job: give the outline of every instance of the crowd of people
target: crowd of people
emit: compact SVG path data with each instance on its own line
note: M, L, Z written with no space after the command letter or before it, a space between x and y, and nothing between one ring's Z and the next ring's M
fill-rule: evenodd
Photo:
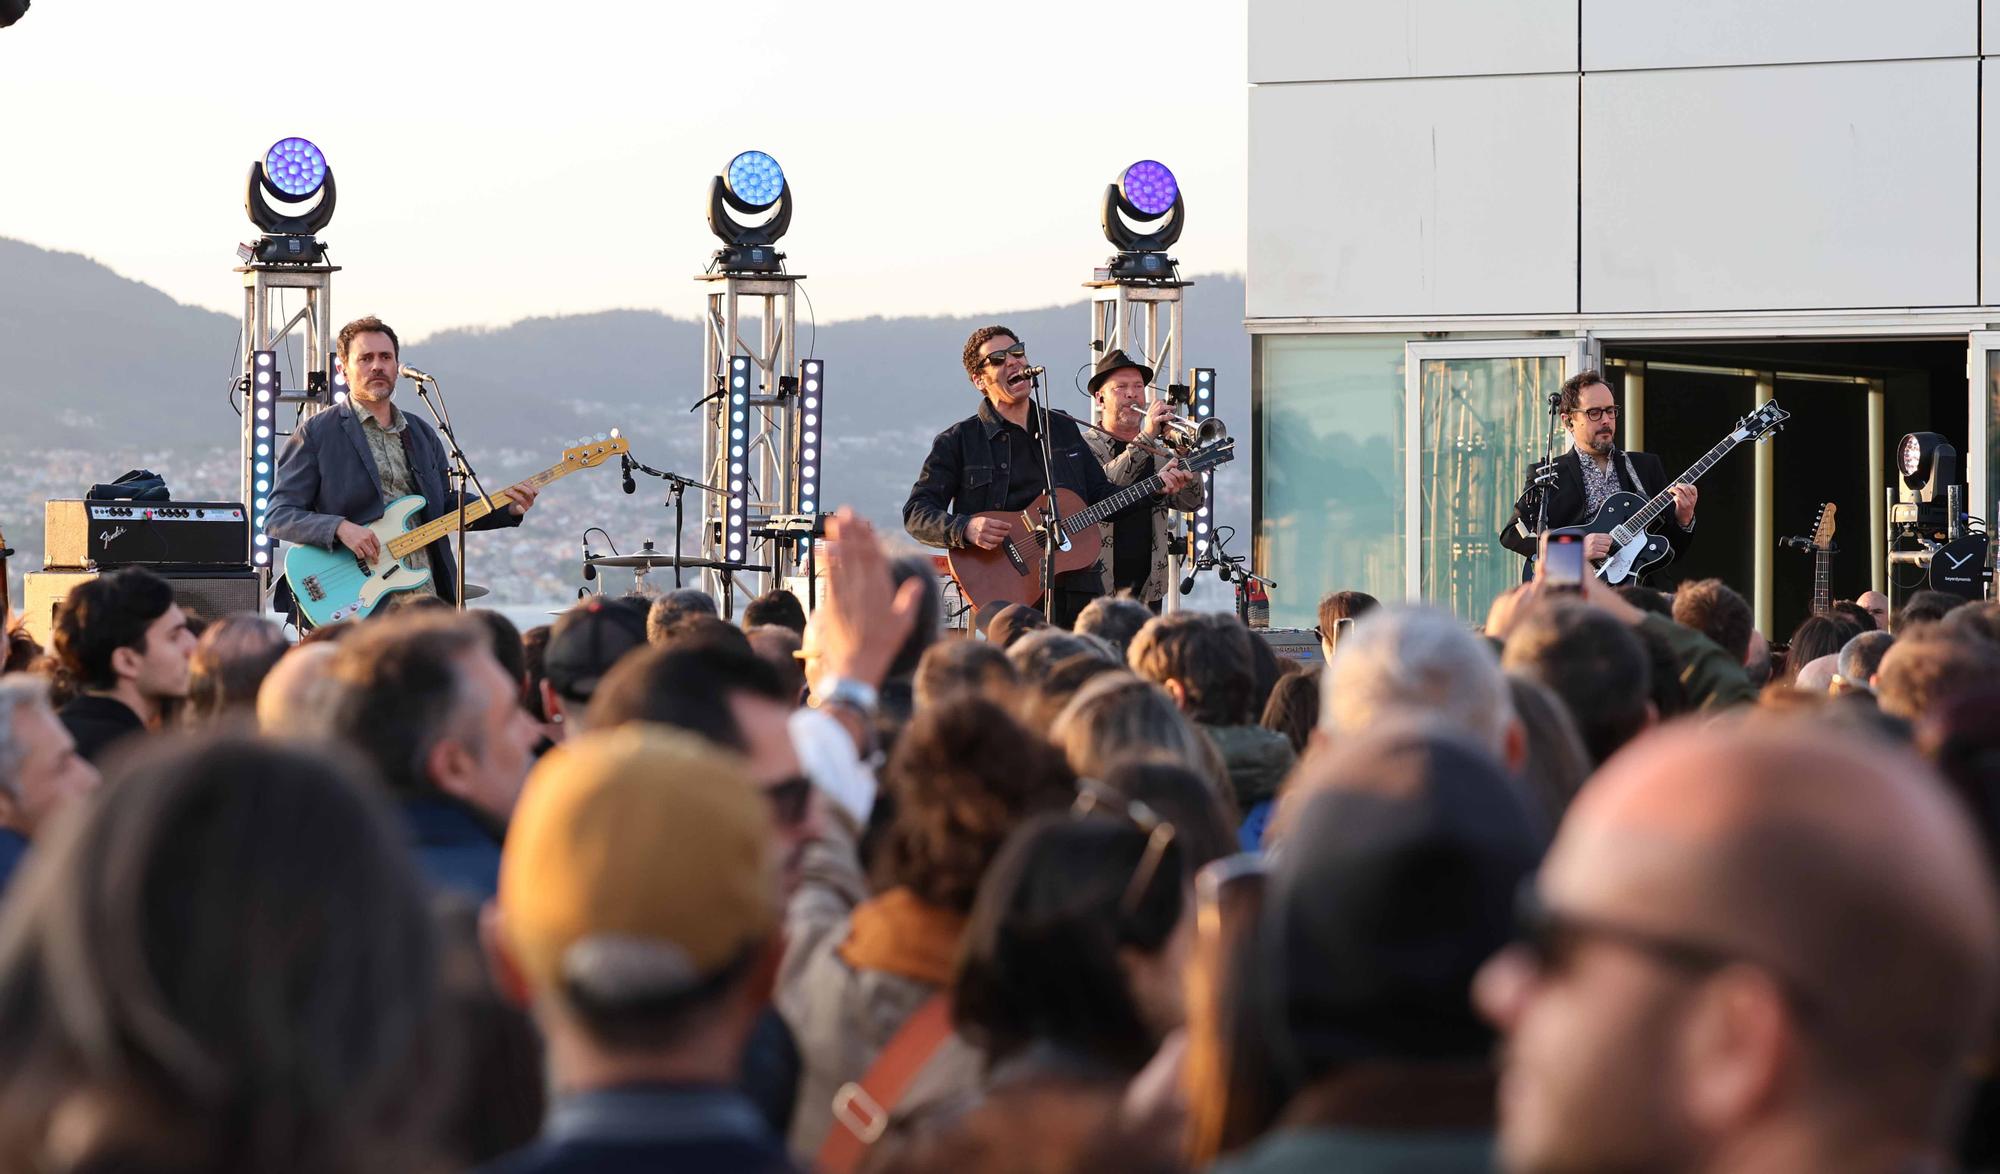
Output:
M1535 580L1497 599L1481 631L1437 610L1336 590L1320 606L1321 658L1287 661L1234 616L1156 611L1130 594L1090 598L1067 628L1018 605L982 615L983 632L948 632L928 559L900 557L846 512L829 523L827 588L813 613L776 591L730 622L703 591L587 599L539 629L414 593L374 616L290 635L264 618L187 616L163 579L133 568L81 583L60 609L49 649L10 628L0 712L0 1171L1218 1171L1917 1170L2000 1166L2000 896L2000 605L1917 592L1896 611L1866 595L1771 642L1727 583L1558 592Z

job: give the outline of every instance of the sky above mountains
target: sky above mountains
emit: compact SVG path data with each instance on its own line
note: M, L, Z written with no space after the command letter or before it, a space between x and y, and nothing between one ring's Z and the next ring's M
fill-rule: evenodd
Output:
M561 6L505 0L352 0L332 8L230 0L171 5L149 0L40 3L0 43L0 235L88 255L189 305L238 313L234 245L254 234L242 211L244 173L273 140L297 133L321 145L339 180L339 204L329 229L339 314L377 313L419 331L623 307L694 317L702 294L692 279L718 244L705 228L707 183L738 150L763 149L781 161L797 198L792 230L783 242L823 324L878 315L950 315L1067 303L1110 250L1097 227L1102 189L1133 159L1160 158L1176 171L1188 203L1188 228L1175 252L1190 273L1241 270L1245 254L1246 0L1160 0L1138 7L1031 0L999 8L897 0L716 6L585 0Z

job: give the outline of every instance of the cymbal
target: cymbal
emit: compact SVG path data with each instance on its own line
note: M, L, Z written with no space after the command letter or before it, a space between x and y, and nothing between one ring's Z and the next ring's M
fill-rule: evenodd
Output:
M467 601L484 597L490 594L490 589L484 585L468 582L465 585L465 597Z

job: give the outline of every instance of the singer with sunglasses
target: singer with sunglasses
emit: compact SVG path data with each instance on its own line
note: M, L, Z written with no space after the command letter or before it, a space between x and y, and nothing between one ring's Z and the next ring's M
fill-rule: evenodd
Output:
M1661 459L1654 454L1621 450L1614 444L1621 413L1611 390L1597 370L1582 371L1563 382L1557 407L1572 446L1552 462L1556 477L1543 491L1547 493L1546 526L1552 529L1588 523L1612 494L1625 490L1649 499L1668 487L1669 478ZM1529 579L1538 547L1538 505L1534 494L1539 467L1531 471L1513 518L1498 537L1502 545L1529 560L1522 576ZM1698 494L1694 484L1676 483L1671 488L1675 508L1662 514L1659 532L1666 538L1676 556L1685 554L1692 540ZM1611 535L1594 532L1585 536L1585 556L1593 561L1603 559L1611 550Z
M974 515L997 511L1025 512L1049 487L1041 443L1042 412L1034 406L1034 385L1024 343L1007 327L992 325L974 330L961 354L967 377L984 398L975 413L938 434L904 508L905 529L921 543L940 548L998 548L1023 520ZM1049 471L1056 487L1072 489L1088 504L1110 497L1116 489L1084 440L1076 420L1059 411L1047 413ZM1088 601L1104 593L1104 572L1099 565L1056 576L1053 597L1040 603L1051 624L1068 629ZM1177 494L1194 484L1194 476L1171 463L1159 471L1165 495ZM1108 521L1149 508L1141 500Z

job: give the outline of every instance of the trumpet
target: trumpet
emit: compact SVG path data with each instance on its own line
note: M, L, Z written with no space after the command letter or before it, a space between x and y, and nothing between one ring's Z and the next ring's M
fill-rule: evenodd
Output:
M1163 420L1163 443L1181 455L1204 447L1227 436L1227 427L1220 419L1212 416L1196 421L1180 414L1171 414ZM1143 420L1147 413L1147 405L1128 405L1123 410L1137 415Z

